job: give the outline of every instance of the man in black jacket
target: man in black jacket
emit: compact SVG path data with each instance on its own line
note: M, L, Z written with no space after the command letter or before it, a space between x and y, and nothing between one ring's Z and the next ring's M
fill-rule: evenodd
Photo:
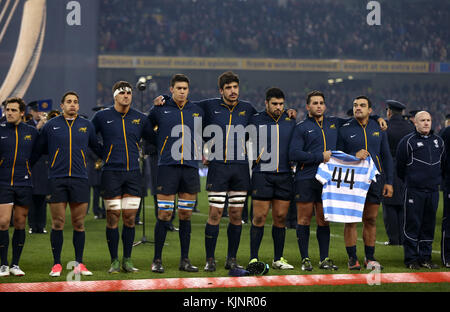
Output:
M49 193L48 184L48 155L42 155L32 169L33 192L32 201L28 217L29 230L29 234L46 234L47 232L46 228L47 214L47 202L46 197ZM39 106L37 102L33 101L28 104L29 112L33 117L25 123L39 130L43 127L47 120L47 113L39 111Z
M393 186L394 190L393 197L383 199L383 219L387 235L389 239L385 244L388 245L403 245L403 205L405 188L403 182L398 177L396 171L394 171L394 180ZM398 144L404 136L414 131L414 126L408 121L403 119L402 113L405 108L405 105L397 101L391 100L386 101L387 109L388 126L387 133L390 150L394 161L394 167L396 162L395 155Z
M440 266L431 262L431 257L435 230L436 216L439 200L439 186L441 182L442 170L442 161L445 156L444 141L431 130L432 119L430 114L424 110L415 115L416 131L404 137L399 143L396 154L398 177L405 182L406 188L404 207L405 211L404 240L404 264L413 271L423 267L436 270Z

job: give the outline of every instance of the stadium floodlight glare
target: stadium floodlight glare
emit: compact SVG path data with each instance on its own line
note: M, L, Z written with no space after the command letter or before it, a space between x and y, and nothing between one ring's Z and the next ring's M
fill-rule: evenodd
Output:
M338 78L334 81L337 83L339 83L343 82L343 79L342 78Z
M329 79L328 82L330 85L333 84L334 84L334 80L333 79Z
M350 80L353 80L354 78L354 77L350 75L351 76L348 76L349 81Z

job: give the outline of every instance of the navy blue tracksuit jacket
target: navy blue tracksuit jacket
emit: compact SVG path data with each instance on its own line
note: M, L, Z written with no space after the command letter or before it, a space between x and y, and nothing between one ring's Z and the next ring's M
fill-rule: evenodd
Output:
M432 246L434 236L436 216L439 200L439 186L441 182L443 162L442 161L445 156L445 149L443 139L431 133L425 136L416 131L405 136L400 142L397 148L396 156L397 166L397 175L406 183L406 189L404 205L405 213L404 240L405 264L408 265L414 262L422 262L431 260Z
M88 148L91 148L97 155L101 156L101 146L99 143L92 124L90 121L82 117L78 116L73 120L67 120L62 114L48 121L41 130L37 145L37 154L49 154L49 178L74 177L79 178L88 179L87 168L87 160Z
M291 168L289 160L289 145L295 126L295 120L290 118L285 111L277 118L275 118L265 111L253 115L250 121L251 124L255 125L257 133L258 142L254 142L254 147L257 151L257 158L253 165L252 172L260 172L287 173L291 172ZM264 164L274 163L274 160L268 159L269 158L268 154L274 156L276 159L274 168L268 168L264 170L261 166ZM267 142L260 142L262 131L266 131ZM272 146L272 135L276 136L273 140L277 145ZM277 130L272 132L272 128L273 127Z
M148 117L144 114L130 107L129 111L125 115L115 110L114 105L103 110L99 111L93 116L92 121L96 133L101 133L103 141L103 147L102 158L104 162L103 170L122 171L127 171L140 170L139 161L139 153L140 149L139 144L142 137L148 140L152 140L153 131L148 122Z
M372 159L373 159L380 174L384 174L385 180L385 184L393 185L393 161L386 133L380 129L379 124L370 118L364 127L357 119L353 118L348 122L344 124L339 130L339 134L337 144L337 149L351 155L355 155L359 150L364 149L368 151Z
M297 181L307 179L314 179L319 165L323 162L323 152L336 150L336 146L338 135L338 131L341 125L346 120L335 117L324 117L321 123L317 122L314 117L308 117L296 125L290 144L289 155L290 160L297 163L295 179Z
M0 185L5 186L22 186L32 187L31 170L34 161L30 159L32 158L32 152L38 138L38 131L33 127L21 122L17 125L5 122L0 124Z
M203 110L198 106L189 101L181 108L171 99L166 101L165 106L154 106L150 111L148 116L150 127L153 129L157 128L156 134L157 136L157 147L159 159L158 165L183 165L198 168L198 164L202 159L202 124L200 119L203 115ZM172 153L172 145L179 144L176 157ZM181 127L181 132L177 131L176 136L172 136L172 130L176 127Z
M248 159L245 148L245 144L246 138L238 135L231 131L231 127L237 127L241 126L245 128L249 124L252 117L257 112L249 102L244 101L240 101L233 106L226 105L222 98L213 98L196 102L192 102L202 108L204 112L203 124L205 128L210 125L216 125L222 130L223 138L221 147L217 141L214 147L222 150L213 152L221 154L217 157L221 159L211 159L211 163L215 162L228 163L237 163L246 164L248 163ZM212 138L209 137L204 137L205 142L206 141Z

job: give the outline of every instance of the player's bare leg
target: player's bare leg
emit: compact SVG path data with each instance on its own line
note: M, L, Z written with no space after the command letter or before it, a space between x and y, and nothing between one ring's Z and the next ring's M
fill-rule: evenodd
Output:
M363 239L365 247L365 259L364 264L366 268L372 269L374 268L383 269L379 262L375 260L374 254L375 250L376 234L376 221L378 213L379 208L379 204L373 203L366 203L364 208L363 215Z
M13 203L9 204L0 204L0 257L1 259L0 276L10 276L10 270L7 259L8 255L9 237L9 229L11 218L12 211L13 207Z

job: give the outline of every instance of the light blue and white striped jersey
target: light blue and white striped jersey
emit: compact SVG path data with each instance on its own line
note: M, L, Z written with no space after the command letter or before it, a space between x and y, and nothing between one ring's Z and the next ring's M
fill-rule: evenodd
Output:
M366 160L361 160L353 156L344 153L340 151L332 151L332 155L329 162L320 164L316 174L316 179L324 185L322 195L324 217L326 221L345 223L350 223L361 222L367 193L372 181L376 182L376 176L379 172L370 156Z

